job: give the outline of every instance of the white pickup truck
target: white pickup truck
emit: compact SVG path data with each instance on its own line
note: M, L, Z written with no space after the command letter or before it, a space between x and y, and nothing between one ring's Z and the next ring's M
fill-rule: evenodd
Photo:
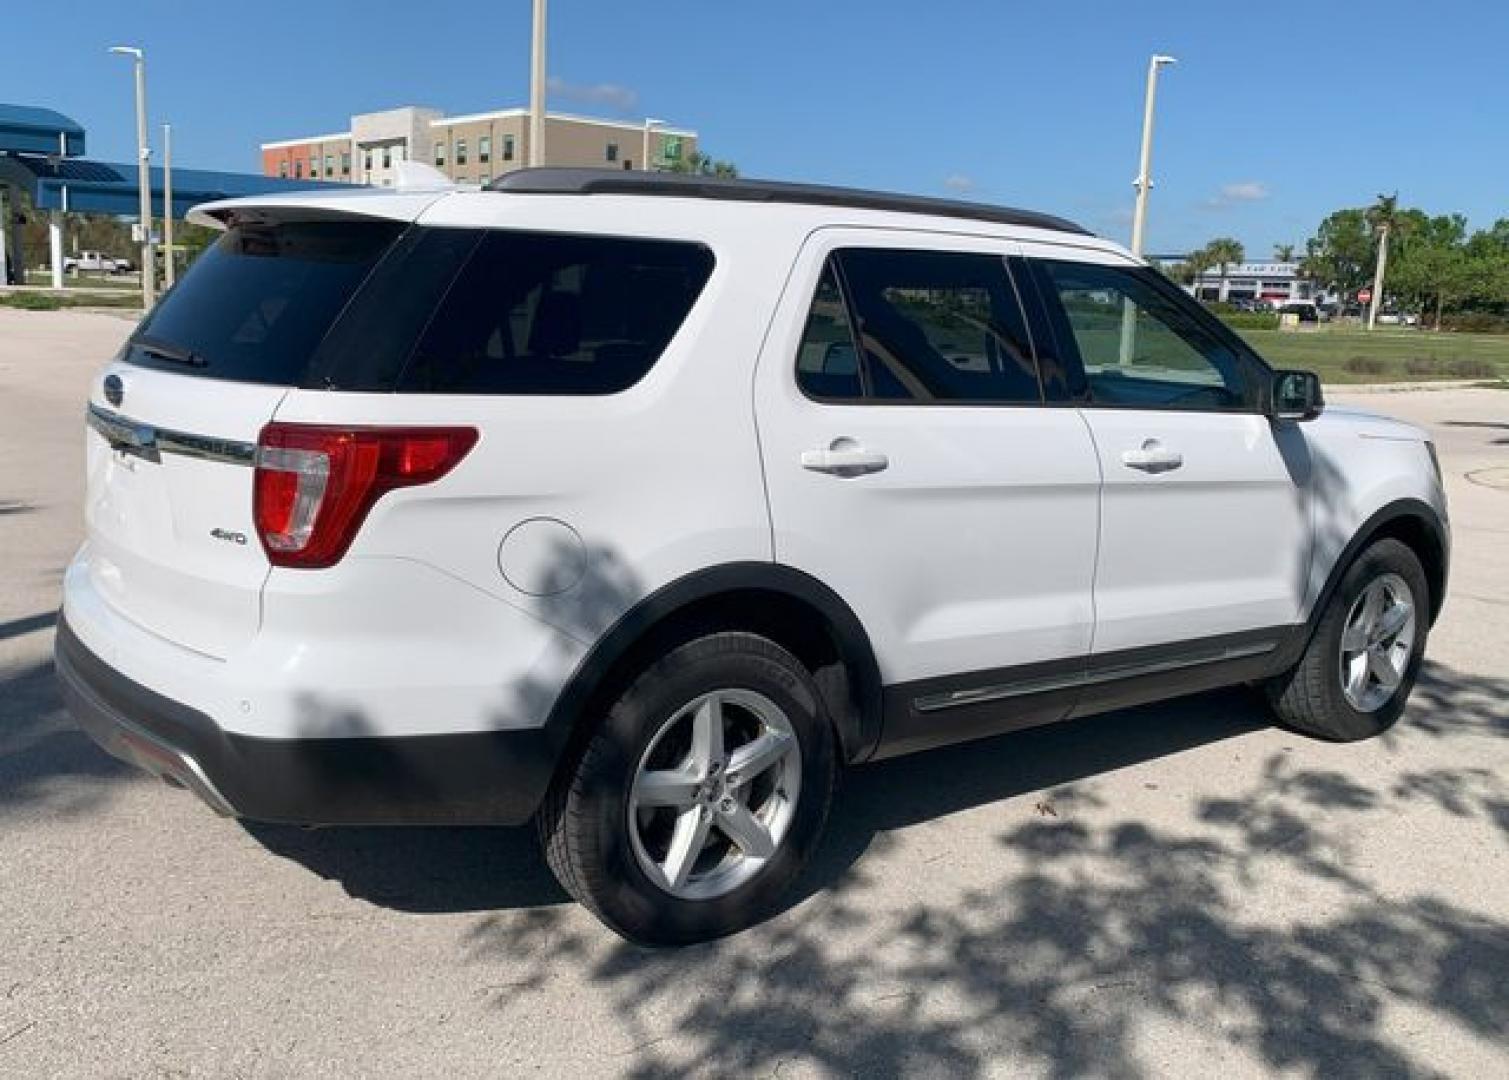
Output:
M64 258L64 270L68 273L90 272L108 274L112 274L130 271L133 267L129 260L115 258L96 251L84 251L75 256Z

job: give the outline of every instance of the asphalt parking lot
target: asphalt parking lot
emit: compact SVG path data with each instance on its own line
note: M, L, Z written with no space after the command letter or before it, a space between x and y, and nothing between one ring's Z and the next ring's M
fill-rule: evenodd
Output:
M80 536L82 406L89 378L132 326L120 316L0 311L0 1076L842 1076L1509 1076L1509 393L1487 389L1335 396L1430 426L1447 472L1456 548L1446 612L1432 635L1426 674L1398 728L1373 743L1334 747L1278 730L1247 692L1211 694L875 766L848 776L817 863L793 905L774 921L725 942L665 953L630 948L562 896L525 830L290 830L219 820L187 796L114 764L62 714L49 660L61 572Z

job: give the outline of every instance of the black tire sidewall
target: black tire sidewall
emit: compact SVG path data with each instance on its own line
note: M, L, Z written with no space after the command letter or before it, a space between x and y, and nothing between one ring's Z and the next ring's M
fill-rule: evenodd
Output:
M604 920L624 935L639 942L673 944L719 937L751 925L773 910L816 848L827 814L835 766L833 732L812 677L790 654L766 639L747 634L724 634L703 638L676 649L637 680L612 708L585 759L573 796L582 854L594 864L590 878L593 903ZM754 878L722 897L691 902L665 893L640 868L629 838L628 799L634 771L647 746L666 719L697 697L714 689L749 689L770 698L790 719L801 753L801 787L794 818L775 855Z
M1403 712L1424 658L1431 602L1428 582L1419 560L1407 546L1387 537L1372 545L1355 560L1344 575L1309 649L1321 651L1310 660L1321 665L1326 708L1335 725L1334 738L1357 739L1373 736L1392 726ZM1406 670L1392 697L1376 711L1363 712L1354 708L1346 698L1340 679L1340 648L1348 614L1365 588L1380 576L1397 573L1409 587L1416 617L1416 632Z

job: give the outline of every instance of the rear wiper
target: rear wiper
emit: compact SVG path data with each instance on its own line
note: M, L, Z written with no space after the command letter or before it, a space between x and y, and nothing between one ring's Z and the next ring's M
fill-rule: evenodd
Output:
M164 361L183 364L192 367L200 368L208 366L208 361L197 352L152 339L138 339L136 344L147 356Z

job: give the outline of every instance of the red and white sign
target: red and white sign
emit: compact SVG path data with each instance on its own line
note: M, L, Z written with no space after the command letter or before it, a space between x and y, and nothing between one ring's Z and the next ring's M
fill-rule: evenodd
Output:
M1357 296L1358 303L1365 305L1370 303L1372 299L1372 290L1365 288L1358 291Z

